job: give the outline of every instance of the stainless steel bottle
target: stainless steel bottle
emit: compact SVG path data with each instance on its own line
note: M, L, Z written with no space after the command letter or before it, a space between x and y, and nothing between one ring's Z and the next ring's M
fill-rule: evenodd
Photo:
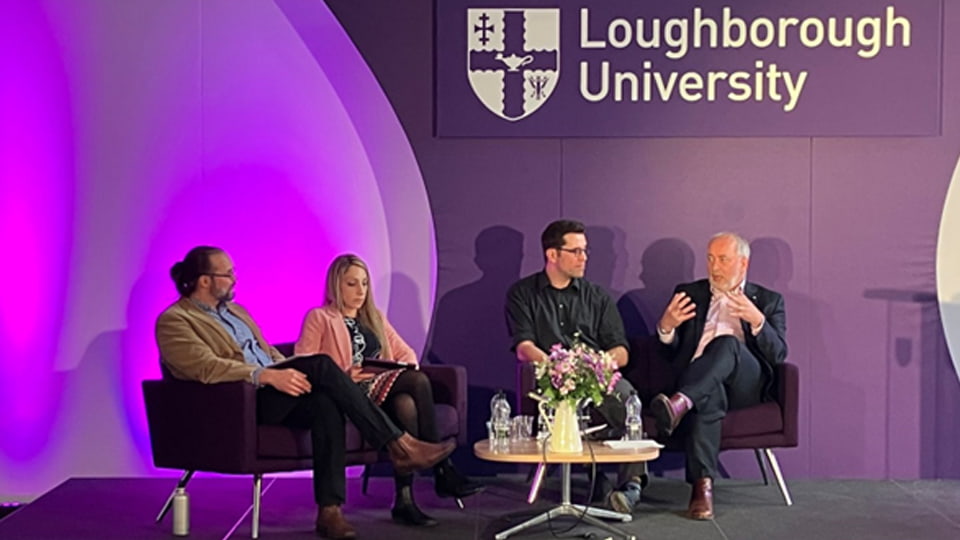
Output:
M172 533L176 536L189 536L189 498L184 488L176 488L172 506L173 516L173 528Z

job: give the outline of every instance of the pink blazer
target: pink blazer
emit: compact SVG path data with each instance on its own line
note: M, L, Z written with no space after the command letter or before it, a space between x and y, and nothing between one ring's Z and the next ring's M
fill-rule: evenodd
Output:
M305 316L299 337L294 347L295 355L327 354L346 371L352 364L352 350L350 336L342 316L337 309L331 306L311 309ZM382 317L387 340L392 351L393 358L387 360L416 364L418 360L414 351L398 334L383 314L379 313Z

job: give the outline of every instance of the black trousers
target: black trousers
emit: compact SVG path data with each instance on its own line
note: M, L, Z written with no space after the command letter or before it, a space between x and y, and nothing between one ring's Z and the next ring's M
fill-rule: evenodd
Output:
M718 457L721 435L721 424L728 411L753 405L761 402L765 380L759 361L744 344L731 335L716 337L705 347L703 355L691 363L680 376L678 391L690 398L695 408L685 416L681 425L685 438L686 462L686 480L691 483L703 477L717 478L718 473Z
M263 387L258 392L257 410L259 423L310 429L313 449L313 479L315 500L319 506L338 505L345 501L345 415L355 425L363 438L375 448L381 448L402 434L381 409L371 401L360 387L327 355L315 355L293 359L271 367L271 369L296 369L306 375L312 387L311 393L295 397L270 387Z

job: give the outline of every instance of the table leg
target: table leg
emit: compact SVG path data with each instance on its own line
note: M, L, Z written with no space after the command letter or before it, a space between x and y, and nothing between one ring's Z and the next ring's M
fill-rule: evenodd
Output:
M631 522L633 518L631 514L626 514L606 509L576 504L572 504L571 507L577 511L595 517L624 522Z
M539 525L562 515L562 507L555 507L524 522L515 526L500 532L495 535L495 540L503 540L516 533L534 526Z
M509 536L559 517L564 516L581 519L584 523L598 527L614 535L630 540L636 540L637 537L597 518L611 519L626 522L632 521L631 515L593 507L571 503L571 483L572 465L564 462L561 466L562 475L561 496L561 504L520 524L495 534L495 540L506 540ZM545 464L539 464L535 475L528 502L535 500L546 466Z
M624 531L612 525L589 514L581 516L583 522L600 528L614 535L621 536L628 540L636 540L635 536Z

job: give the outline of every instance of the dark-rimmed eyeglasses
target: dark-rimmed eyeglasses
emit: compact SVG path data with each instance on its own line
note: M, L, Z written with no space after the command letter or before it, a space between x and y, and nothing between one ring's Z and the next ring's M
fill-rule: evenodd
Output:
M565 248L561 247L557 250L570 253L576 257L589 256L590 250L585 248Z
M226 273L208 273L204 274L213 277L221 277L230 279L235 280L237 276L236 275L235 273L231 271L232 272Z

